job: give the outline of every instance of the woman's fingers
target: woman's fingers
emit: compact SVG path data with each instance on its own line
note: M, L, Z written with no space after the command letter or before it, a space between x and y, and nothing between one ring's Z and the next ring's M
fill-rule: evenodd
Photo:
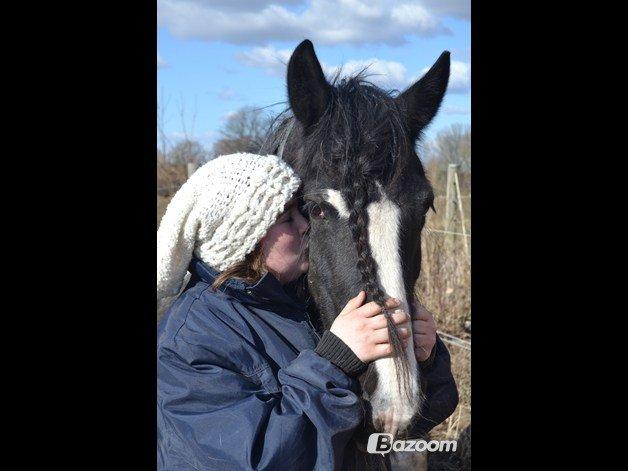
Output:
M387 329L381 329L373 332L368 339L368 343L370 344L368 357L368 361L372 361L393 355L393 348L390 339L389 333ZM408 342L412 341L411 336L410 328L398 328L399 334L404 347L408 346Z
M360 291L357 296L349 300L341 312L340 315L355 310L360 307L363 303L365 299L365 293L364 291Z
M412 323L412 329L415 334L422 334L429 333L435 330L434 326L431 322L427 321L419 320L414 320Z
M375 317L371 317L368 321L373 329L381 329L387 327L387 321L384 315L380 315ZM408 314L402 311L398 311L391 314L392 319L394 324L399 325L408 322L410 319Z
M428 345L431 347L435 342L436 340L436 335L431 333L413 333L414 344L423 346Z
M389 332L387 328L384 328L373 331L372 337L372 341L377 344L386 343L390 343L390 337ZM399 336L403 339L408 339L411 334L408 328L401 327L397 329Z
M374 346L373 350L376 358L380 358L391 355L393 351L392 346L390 343L381 343L383 344L378 344Z
M406 312L402 311L396 311L398 312L394 312L391 316L394 324L399 325L397 324L402 324L408 322L410 319L410 317ZM385 319L385 316L380 316Z
M424 321L428 320L432 317L428 310L422 309L417 310L419 311L414 311L414 314L412 315L412 319L420 320Z
M413 315L413 319L416 320L424 320L424 321L428 320L432 318L432 316L429 311L422 307L419 307L419 309L415 309Z
M364 317L371 317L381 313L383 309L376 303L372 301L357 309L355 313ZM393 299L388 299L385 304L387 309L392 309L396 308L400 305L400 301Z

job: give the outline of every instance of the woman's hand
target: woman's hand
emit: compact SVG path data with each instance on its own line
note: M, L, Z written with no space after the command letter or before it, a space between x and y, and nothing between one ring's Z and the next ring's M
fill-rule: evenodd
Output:
M432 350L436 342L436 326L435 321L431 313L424 308L418 301L414 300L413 303L412 326L415 355L418 362L426 361L430 356Z
M373 301L362 306L366 298L365 292L361 291L356 297L350 300L331 326L330 331L344 342L356 355L362 361L367 363L383 357L389 356L392 352L386 320L383 315L379 315L383 309ZM400 311L390 314L395 325L407 323L410 319L407 313ZM410 335L409 326L397 328L405 346ZM388 309L397 308L401 303L397 300L390 299L385 303Z

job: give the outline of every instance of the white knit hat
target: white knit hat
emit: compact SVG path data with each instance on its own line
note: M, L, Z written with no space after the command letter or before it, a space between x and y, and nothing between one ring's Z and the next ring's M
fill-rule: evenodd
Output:
M290 167L277 156L239 153L217 157L200 167L183 185L170 201L157 233L157 298L176 295L179 291L193 254L214 269L221 271L244 259L255 247L275 222L300 185L300 179Z

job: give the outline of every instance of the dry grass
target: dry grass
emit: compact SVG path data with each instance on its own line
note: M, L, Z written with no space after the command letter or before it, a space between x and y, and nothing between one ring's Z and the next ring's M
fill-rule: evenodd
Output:
M172 164L166 163L163 159L158 156L157 165L157 218L158 226L173 195L187 179L187 167L184 165Z
M163 196L157 195L157 224L159 225L160 222L162 217L166 210L167 206L172 198L172 196Z
M470 324L471 320L471 266L463 242L463 236L443 234L429 229L444 229L445 202L443 197L437 197L435 203L437 214L430 213L422 238L422 250L423 258L421 275L415 288L416 295L425 307L433 313L439 330L466 340L471 340ZM470 425L471 401L471 352L459 346L446 343L451 355L453 374L457 384L460 398L458 407L451 417L434 429L430 435L435 439L456 439L465 428ZM470 198L463 197L467 233L470 233ZM461 225L458 218L451 230L461 233ZM468 237L469 249L472 237Z
M161 196L166 196L174 194L178 189L187 179L187 169L186 165L165 163L165 161L158 159L157 164L157 194Z

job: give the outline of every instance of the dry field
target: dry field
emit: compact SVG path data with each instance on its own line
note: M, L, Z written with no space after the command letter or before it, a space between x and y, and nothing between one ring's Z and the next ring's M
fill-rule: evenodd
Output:
M470 260L465 250L462 235L452 235L434 231L444 229L445 197L437 197L435 203L437 213L430 212L422 237L422 272L415 289L417 297L427 309L433 313L440 331L471 342L471 271ZM466 427L470 424L471 402L471 351L460 346L445 342L451 354L453 373L458 387L460 399L458 408L448 420L434 429L431 434L436 439L454 439ZM470 226L468 216L470 216L470 198L463 198L466 232L470 235ZM462 232L458 219L451 231ZM471 249L471 237L467 237L468 248Z

